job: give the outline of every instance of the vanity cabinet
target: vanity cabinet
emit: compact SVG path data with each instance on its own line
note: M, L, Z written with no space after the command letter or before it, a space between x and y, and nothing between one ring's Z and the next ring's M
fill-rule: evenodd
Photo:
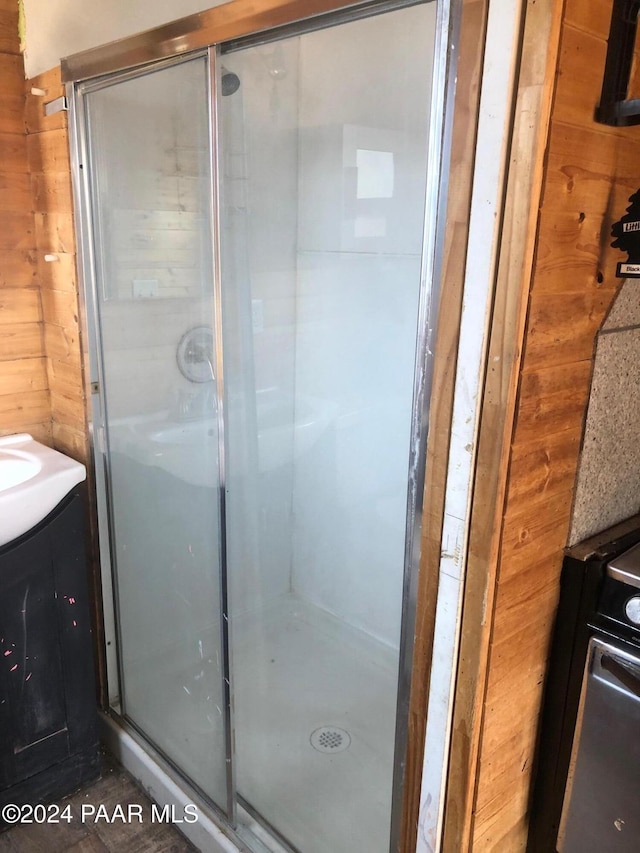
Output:
M84 503L81 488L76 488L34 529L0 549L0 806L7 803L26 804L47 803L66 795L98 776L97 717L84 533Z

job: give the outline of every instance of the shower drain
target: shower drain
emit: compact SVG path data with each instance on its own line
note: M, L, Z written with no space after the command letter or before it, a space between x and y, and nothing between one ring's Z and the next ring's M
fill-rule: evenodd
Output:
M348 732L340 728L323 726L313 731L310 736L310 744L318 751L324 753L337 753L346 750L350 745L351 741L351 737Z

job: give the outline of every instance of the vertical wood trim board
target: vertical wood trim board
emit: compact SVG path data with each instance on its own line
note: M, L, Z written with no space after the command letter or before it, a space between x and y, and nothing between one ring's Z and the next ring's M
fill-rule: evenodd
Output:
M487 0L465 0L462 5L456 91L453 120L445 244L441 278L442 288L437 329L433 383L429 414L429 436L426 464L421 541L421 560L418 585L405 778L405 788L401 850L412 851L416 848L425 742L425 726L428 706L441 548L441 543L457 355L471 197L480 90L479 82L485 36Z

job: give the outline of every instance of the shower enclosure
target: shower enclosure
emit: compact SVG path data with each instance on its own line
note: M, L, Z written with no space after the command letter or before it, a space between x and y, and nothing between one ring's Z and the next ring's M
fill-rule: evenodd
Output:
M287 23L284 3L273 28L260 20L226 36L238 2L207 13L220 29L160 28L155 49L152 34L67 60L75 137L76 191L88 325L111 711L230 833L254 850L294 850L303 853L380 853L397 849L400 820L426 416L436 292L433 277L447 22L435 3L366 3Z

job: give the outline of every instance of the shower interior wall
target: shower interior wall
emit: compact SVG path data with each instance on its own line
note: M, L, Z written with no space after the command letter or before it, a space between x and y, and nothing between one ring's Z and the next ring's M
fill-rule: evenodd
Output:
M409 434L417 320L417 286L420 276L426 154L424 143L424 113L418 108L407 117L405 94L423 90L426 61L409 66L390 58L393 75L384 61L392 44L401 44L404 54L421 58L432 49L425 32L425 16L435 16L435 5L405 11L403 16L367 20L367 37L355 42L347 30L323 30L305 41L300 60L298 242L295 397L329 399L335 408L331 436L315 453L294 467L292 588L304 598L393 647L399 644L407 488ZM434 32L436 22L429 20L428 32Z
M376 69L393 36L384 17L369 20L369 38L357 43L337 29L221 57L225 68L240 75L240 90L222 99L220 111L223 159L222 228L225 326L238 330L224 340L231 426L238 394L277 393L281 401L277 417L289 422L287 459L256 480L258 494L243 494L244 511L229 514L230 540L242 543L244 567L231 567L231 605L234 612L248 611L288 594L295 594L390 645L398 646L407 479L392 473L407 468L389 453L374 455L374 447L409 448L396 435L408 422L415 342L416 280L419 275L421 234L411 233L404 223L422 220L423 199L413 189L427 154L423 148L397 150L395 103L419 81L394 79L382 66L356 90L352 83L359 69ZM130 136L142 124L118 115L123 146L141 152L136 181L111 217L113 290L102 304L103 325L119 328L117 348L110 346L111 385L109 420L173 410L194 390L176 367L176 345L211 294L196 223L202 200L192 164L206 153L182 145L179 120L171 128L156 119L161 104L130 103L130 110L148 115L142 140ZM294 422L303 420L309 401L319 402L325 426L311 453L295 446ZM422 29L415 26L408 50L424 51ZM352 355L363 349L363 336L376 370ZM243 453L232 430L228 437L231 455ZM258 431L268 427L259 408L253 414ZM397 389L393 376L407 376L407 388ZM164 92L175 104L181 93Z

